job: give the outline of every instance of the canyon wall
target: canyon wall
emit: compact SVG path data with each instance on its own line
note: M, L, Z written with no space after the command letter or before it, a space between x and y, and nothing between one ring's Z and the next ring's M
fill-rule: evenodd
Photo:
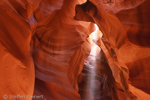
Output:
M150 30L149 7L150 0L73 0L0 0L0 52L0 86L0 99L2 100L6 99L11 100L11 99L18 100L39 100L38 98L28 97L26 95L42 95L41 100L109 100L150 100L150 85L149 87L150 79L149 67L150 51L149 34ZM92 41L91 35L96 29L95 24L98 26L97 39ZM91 51L95 50L96 54L92 56ZM98 46L93 50L93 44ZM24 96L22 98L16 95ZM102 33L104 35L100 37Z

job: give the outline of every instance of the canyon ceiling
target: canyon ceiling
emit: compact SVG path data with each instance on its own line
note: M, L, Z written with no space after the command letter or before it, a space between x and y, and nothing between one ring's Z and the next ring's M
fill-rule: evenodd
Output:
M150 100L150 4L150 0L0 0L0 100L76 100ZM36 96L31 98L22 98L19 96L25 96L27 95ZM36 98L36 97L42 95L42 98Z

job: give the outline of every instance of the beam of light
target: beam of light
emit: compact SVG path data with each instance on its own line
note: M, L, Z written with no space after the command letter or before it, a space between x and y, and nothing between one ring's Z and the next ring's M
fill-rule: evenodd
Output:
M95 85L98 85L97 83L95 84L95 78L97 74L96 74L94 70L98 68L95 68L99 66L96 66L96 62L97 64L96 60L98 59L98 56L101 50L99 46L95 44L97 43L98 39L102 37L102 34L97 25L95 23L96 30L92 33L91 34L89 37L91 41L90 40L91 44L91 50L90 54L87 58L85 64L90 70L88 74L87 72L88 75L86 77L88 78L89 86L87 86L91 89L91 93L89 94L91 94L93 99L89 99L92 100L94 100L94 98L93 94L95 94L95 90L93 89L95 89ZM88 90L84 93L88 93L90 91ZM84 96L88 96L88 94L84 94Z
M100 48L95 43L97 43L98 39L102 37L102 35L97 25L95 24L96 30L93 33L91 33L91 35L89 36L92 41L91 41L92 47L91 47L91 52L90 52L90 55L96 56L98 52L99 54ZM93 42L93 41L95 41ZM94 42L96 42L94 43ZM95 59L95 58L94 58Z

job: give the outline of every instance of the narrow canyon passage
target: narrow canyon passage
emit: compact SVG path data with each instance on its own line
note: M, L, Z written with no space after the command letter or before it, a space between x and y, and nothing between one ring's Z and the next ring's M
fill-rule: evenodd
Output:
M0 0L0 100L150 100L150 21L150 0Z

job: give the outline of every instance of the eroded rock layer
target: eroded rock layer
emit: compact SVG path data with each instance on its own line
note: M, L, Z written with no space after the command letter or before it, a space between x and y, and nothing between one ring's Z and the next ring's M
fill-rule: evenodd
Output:
M92 0L90 1L92 2L88 1L82 5L77 5L76 8L76 14L75 19L79 20L83 20L85 18L80 18L78 13L81 13L86 19L87 17L87 13L92 18L83 21L87 21L91 20L91 22L95 22L103 33L103 37L101 38L97 44L101 47L104 52L105 55L109 66L110 66L113 75L117 84L118 84L117 87L119 91L117 91L118 97L116 98L111 97L115 100L119 99L123 100L130 99L136 99L134 98L140 99L144 99L148 100L150 97L148 93L149 93L148 87L147 84L149 84L149 77L145 76L149 76L148 69L147 65L142 62L149 59L149 53L148 40L146 43L146 39L143 43L140 38L140 40L137 39L138 34L145 35L147 31L147 36L148 34L148 30L149 30L148 26L141 24L140 26L140 23L145 23L146 25L146 21L136 21L133 19L130 19L135 15L135 19L140 19L140 17L145 14L145 10L149 7L145 7L148 1L143 2L142 4L132 9L136 9L137 12L141 11L141 16L136 15L135 10L126 10L117 13L117 17L111 13L112 14L108 13L109 11L113 10L113 8L106 12L105 12L104 8L101 8L101 3L97 3L96 1ZM131 14L131 16L124 18L123 13L127 12ZM134 89L138 88L143 90L138 90L133 92L133 89L131 85L135 86ZM142 33L137 33L139 32L135 29L141 29L142 25L144 30L140 32ZM146 97L140 96L139 95L140 93L146 95ZM142 9L143 4L146 9L142 10ZM137 66L140 66L138 72L137 71ZM146 89L142 88L142 86L146 86ZM121 87L123 91L122 93L120 89ZM135 64L135 61L138 61L138 63ZM146 15L145 18L143 17L141 18L145 19L146 19ZM141 42L138 43L137 41L141 41ZM133 25L133 21L135 21L134 24ZM118 96L121 94L122 94L122 96ZM115 4L114 2L114 6L115 8ZM79 11L79 9L81 10L83 11ZM143 80L143 83L142 81L138 80ZM139 44L142 43L143 45ZM126 21L124 21L127 20L127 24ZM92 20L90 19L93 18ZM120 21L121 18L121 23ZM130 37L133 36L132 38Z
M27 97L27 95L37 95L41 96L40 100L115 100L150 100L150 76L149 69L150 51L149 35L150 29L150 18L149 20L150 13L149 0L1 0L0 3L0 91L0 100L8 99L9 100L36 100L39 98ZM99 29L96 34L97 39L93 41L90 35L96 29L95 25L96 23ZM97 47L92 50L94 41ZM93 50L95 50L96 54L92 55ZM16 95L24 96L22 98ZM103 35L101 38L101 32Z

